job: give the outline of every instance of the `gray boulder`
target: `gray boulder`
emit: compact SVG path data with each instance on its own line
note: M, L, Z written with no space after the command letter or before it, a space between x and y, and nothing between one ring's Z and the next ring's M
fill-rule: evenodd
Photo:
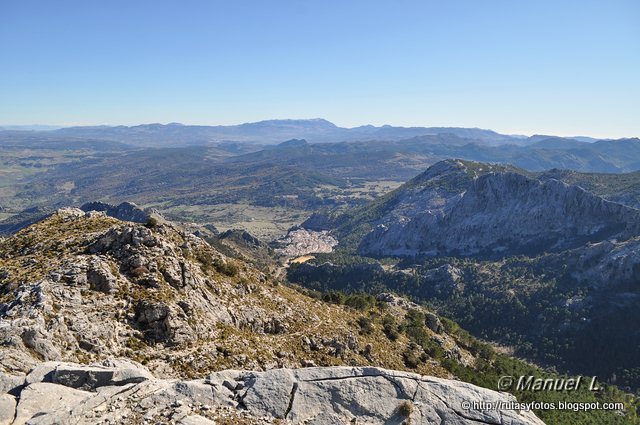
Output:
M13 423L15 415L17 403L15 397L9 394L0 394L0 425L9 425Z
M153 379L153 375L145 368L130 361L110 361L117 367L111 367L103 365L81 365L72 363L56 362L47 362L39 365L26 376L26 383L30 384L44 382L58 384L67 387L85 390L94 390L100 387L109 386L120 386L132 383L138 383L149 379Z
M14 375L6 374L0 371L0 393L11 393L16 389L24 384L25 380L25 375Z
M28 386L21 391L15 419L12 425L21 425L27 423L32 417L60 410L69 411L74 406L87 398L92 394L86 392L50 383L35 383Z
M113 292L117 288L116 279L111 270L108 263L98 258L91 262L87 271L87 281L92 289L102 292Z
M438 316L435 314L431 312L426 312L425 315L425 322L426 326L434 332L436 333L440 333L444 332L444 327L441 322Z

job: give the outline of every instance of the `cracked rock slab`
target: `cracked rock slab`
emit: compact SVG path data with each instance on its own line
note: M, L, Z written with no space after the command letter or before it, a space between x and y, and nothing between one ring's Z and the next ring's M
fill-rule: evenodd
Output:
M19 393L16 424L47 425L67 423L83 424L104 423L176 423L188 425L221 423L322 425L331 424L399 424L407 422L419 424L452 424L537 425L544 424L531 412L507 411L468 411L461 406L474 402L495 403L516 401L512 395L493 391L462 382L372 367L320 367L300 369L275 369L262 372L228 370L214 373L202 380L170 380L149 378L143 381L116 385L117 380L93 379L90 392L71 388L97 370L101 373L106 367L44 363L27 377L27 386ZM15 399L7 393L0 401L1 418L12 416L15 409ZM118 376L117 366L111 366L113 376ZM57 379L56 375L65 376L70 379ZM37 379L51 382L32 382ZM124 369L130 365L122 363Z
M26 423L33 417L50 412L54 412L59 410L68 411L74 406L89 397L90 393L50 383L35 383L28 386L21 391L16 413L16 418L12 425L21 425Z
M243 382L243 389L237 392L242 406L255 416L268 416L289 420L294 423L316 424L357 422L371 424L402 423L405 418L401 412L400 405L409 402L412 407L409 417L415 423L433 423L462 424L473 423L506 424L543 424L533 413L512 411L467 411L462 407L463 403L483 402L516 401L513 396L478 387L467 383L369 367L332 367L328 368L309 368L296 370L278 369L254 373L237 379Z

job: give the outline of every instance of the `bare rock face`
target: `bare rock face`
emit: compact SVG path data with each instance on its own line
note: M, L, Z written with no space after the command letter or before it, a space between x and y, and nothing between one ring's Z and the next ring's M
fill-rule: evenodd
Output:
M105 386L118 386L145 381L154 377L144 366L128 360L118 359L110 359L100 364L85 365L63 362L47 362L39 364L24 379L24 383L29 384L43 382L58 384L63 386L87 391L96 389Z
M90 394L86 392L63 386L47 383L34 383L24 388L20 394L20 399L16 409L16 414L12 425L22 425L28 423L32 423L31 418L42 416L49 410L53 411L70 409L70 407L85 400Z
M428 280L432 281L435 287L443 291L453 291L463 289L462 275L462 271L459 269L448 264L441 265L442 266L425 271L425 276Z
M244 244L255 247L260 247L264 245L262 241L249 233L245 230L239 229L230 229L218 235L220 239L232 239L241 240Z
M400 422L408 419L413 423L473 423L477 422L498 424L507 423L542 424L533 414L467 411L462 406L462 402L485 401L516 401L510 396L479 388L469 384L376 368L359 368L337 367L333 368L311 368L299 370L274 370L245 377L240 391L242 404L254 415L266 415L287 419L294 423L365 423L378 424Z
M439 318L433 313L429 312L425 314L425 322L426 326L434 332L439 334L443 332L444 331L444 327L441 322Z
M168 421L186 424L206 424L221 421L255 424L285 423L298 424L341 424L358 423L377 424L400 423L503 424L543 424L533 413L515 410L503 411L465 409L466 403L481 402L492 403L516 401L513 396L455 381L371 367L336 367L297 369L276 369L265 372L227 370L214 373L201 380L157 380L145 370L98 366L83 366L71 364L45 364L32 373L19 394L17 405L14 397L7 394L0 396L0 419L16 416L14 424L111 423L161 422ZM51 372L42 375L43 369Z
M575 264L573 276L578 280L592 286L600 286L633 282L637 279L640 272L640 238L634 238L629 240L617 243L608 241L588 245L573 252L578 257Z
M139 325L146 337L154 341L160 341L167 340L170 336L171 331L170 320L169 322L171 311L169 306L163 303L153 303L146 301L141 301L136 305L135 312L134 321Z
M0 394L0 425L11 425L14 420L17 402L14 396L10 394Z
M98 258L96 258L90 265L87 271L87 281L92 289L102 292L112 292L116 290L116 278L106 262Z
M423 176L421 181L406 188L404 194L399 194L397 204L361 242L359 252L366 255L424 255L499 256L519 254L531 254L575 248L589 242L599 242L613 237L624 240L640 233L640 210L607 201L576 186L570 186L555 180L542 181L511 172L488 173L469 180L469 172L463 164L447 161L435 165ZM448 189L457 174L463 183L455 190Z
M0 393L12 393L14 389L18 388L24 383L25 379L25 374L18 375L14 375L6 374L0 372Z

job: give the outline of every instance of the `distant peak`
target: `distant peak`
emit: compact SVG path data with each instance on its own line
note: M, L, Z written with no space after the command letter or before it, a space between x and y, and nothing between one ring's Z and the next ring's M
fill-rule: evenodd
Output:
M242 124L243 126L262 125L302 125L300 126L308 125L321 126L334 128L337 126L329 121L325 119L321 118L314 118L310 119L279 119L265 120L261 121Z
M411 180L412 184L416 184L430 180L434 178L455 173L465 173L468 169L462 161L455 159L447 159L438 162L430 166L427 170L415 177Z
M458 159L445 159L434 164L427 169L427 172L435 173L439 173L451 171L465 170L466 168L465 163ZM471 162L470 160L465 162Z
M503 173L507 173L522 174L522 170L512 166L506 165L494 164L458 159L447 159L438 162L432 165L423 173L415 177L412 181L416 183L445 176L462 175L466 175L472 179L486 174Z
M281 147L286 147L284 148L293 147L300 147L307 146L308 142L304 139L292 139L281 143L276 146Z
M313 119L301 120L304 121L318 122L322 123L334 125L333 123L323 118L311 118Z

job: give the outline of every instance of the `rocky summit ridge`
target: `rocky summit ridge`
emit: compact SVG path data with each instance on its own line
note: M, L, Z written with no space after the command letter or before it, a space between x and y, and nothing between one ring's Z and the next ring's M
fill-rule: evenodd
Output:
M449 379L454 377L435 360L423 363L409 373L401 353L413 345L404 334L391 341L369 313L312 298L245 262L223 254L202 239L169 222L132 223L118 220L102 212L65 208L0 242L0 424L91 423L177 423L190 424L319 423L401 423L411 418L412 423L542 423L532 414L524 412L468 412L461 408L461 401L486 400L511 401L513 397ZM428 336L438 343L447 358L465 365L475 364L476 358L443 329L436 316L426 311ZM405 317L409 308L421 308L389 295L379 308L395 317Z

